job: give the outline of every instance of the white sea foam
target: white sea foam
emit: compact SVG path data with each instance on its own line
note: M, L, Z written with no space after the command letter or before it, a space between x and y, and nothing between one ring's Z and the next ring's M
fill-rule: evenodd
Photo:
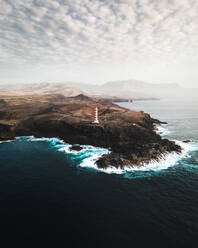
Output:
M48 142L55 146L58 150L58 151L63 152L67 154L71 154L77 157L83 158L82 159L82 161L80 165L82 167L87 167L95 169L98 169L96 162L103 154L105 154L109 153L109 150L104 148L96 147L89 145L79 145L82 149L79 151L71 150L72 145L66 143L58 138L44 138L46 137L40 138L36 138L33 136L29 136L25 137L17 137L17 139L24 138L25 138L29 141L36 142L41 141Z
M96 148L94 147L91 154L89 155L92 155L87 157L81 162L80 166L83 167L89 167L95 169L99 170L98 169L96 162L102 155L107 154L110 152L108 149L100 148Z
M155 127L156 129L156 133L162 136L165 136L170 134L172 132L165 127L160 125L156 125Z
M4 143L14 142L16 140L6 140L4 141L0 141L0 145L2 143Z
M61 151L62 151L69 154L79 155L84 153L93 151L93 153L98 150L101 151L99 150L103 148L98 148L93 146L87 145L79 145L82 149L79 151L73 150L71 149L72 145L68 144L64 144L66 145L62 147L58 150ZM78 145L77 143L76 145Z
M179 160L188 156L189 156L189 152L196 150L198 150L198 142L195 142L185 143L181 141L174 140L176 143L182 147L182 152L180 153L175 152L167 153L161 156L161 158L157 161L158 160L153 160L149 162L149 163L142 166L135 166L133 167L129 166L127 167L126 165L124 169L118 168L116 168L113 166L108 167L108 169L101 169L97 167L96 162L103 154L106 154L110 151L106 151L99 153L94 154L90 157L84 159L80 166L92 168L109 174L123 174L127 172L138 171L154 171L165 170L172 166L174 166Z
M102 148L91 146L85 145L81 145L82 149L79 151L70 150L71 145L57 138L36 138L32 136L26 137L18 137L15 139L25 138L29 141L42 141L49 142L56 147L58 151L63 152L67 154L71 154L75 157L79 157L82 161L79 166L84 167L90 168L110 174L122 174L132 171L136 172L141 171L154 171L165 170L174 165L181 159L187 157L191 151L195 151L198 150L198 142L194 141L187 143L180 141L174 140L176 144L180 145L182 148L182 153L173 152L162 155L158 161L154 160L150 161L149 163L139 167L138 166L130 167L132 166L127 166L123 169L112 166L108 167L108 169L102 169L98 168L96 162L102 155L110 153L110 150Z
M54 138L46 138L44 137L40 138L36 138L33 136L29 136L27 137L29 141L34 141L32 142L36 141L34 142L43 141L44 141L52 143L62 143L63 145L64 141L58 138L52 137Z
M136 166L132 167L130 166L125 166L124 169L118 168L116 168L112 166L110 166L106 169L99 169L95 163L97 161L98 157L92 157L83 161L83 167L90 167L109 174L123 174L127 172L138 171L154 171L163 170L167 169L175 164L178 160L182 158L183 157L175 152L173 153L167 154L162 156L158 161L154 160L150 161L149 163L142 166Z

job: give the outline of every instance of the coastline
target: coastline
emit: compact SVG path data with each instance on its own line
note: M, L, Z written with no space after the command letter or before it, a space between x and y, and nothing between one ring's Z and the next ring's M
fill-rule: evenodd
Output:
M52 137L34 136L18 136L11 140L6 140L0 141L0 143L4 143L13 142L17 140L22 138L26 138L30 141L40 141L57 142L66 146L58 150L68 154L70 153L76 155L82 154L84 152L91 149L94 150L101 150L102 152L98 155L91 157L86 158L81 162L80 166L90 168L104 172L109 174L113 173L118 174L122 174L128 171L145 171L162 169L166 169L175 164L175 162L182 158L186 156L189 149L183 146L185 142L173 141L182 148L181 153L177 152L169 152L160 154L159 158L155 159L152 159L146 163L139 165L134 164L126 165L122 167L118 165L116 167L111 165L105 168L99 167L97 163L102 157L111 154L111 150L101 147L97 147L90 145L74 144L79 146L83 149L79 151L71 150L73 144L69 144L64 140L60 138L56 137ZM161 124L154 127L157 133L159 127L161 128ZM159 132L161 132L160 128ZM167 130L164 132L168 132Z
M0 119L0 139L6 140L11 140L19 136L33 136L36 138L40 138L44 137L49 138L57 137L67 143L74 145L86 146L89 145L96 147L101 147L110 151L106 154L104 154L96 161L98 169L109 169L112 167L116 169L121 169L139 167L143 167L151 161L159 161L164 156L171 152L175 152L179 154L182 152L182 148L173 141L163 139L156 131L155 125L165 123L155 119L142 111L138 112L124 108L103 99L95 99L82 95L67 98L59 95L51 95L53 96L32 97L30 104L25 97L14 105L12 98L7 106L4 102L3 116L5 116L3 122ZM93 112L93 106L99 106L99 114L100 124L92 124Z
M46 142L50 144L53 148L59 152L62 152L66 154L71 154L75 158L80 158L82 160L78 166L84 168L96 170L103 173L112 174L124 174L128 172L135 172L140 171L144 172L149 171L154 171L165 170L172 166L176 164L176 162L183 158L187 156L190 151L194 150L191 143L187 144L181 141L174 141L183 148L181 154L176 152L172 152L165 154L163 154L159 160L152 160L148 163L141 166L134 165L133 167L129 166L125 166L124 168L110 166L104 169L102 168L98 168L97 164L97 160L102 156L111 152L107 149L105 149L100 147L96 147L88 145L81 145L82 149L79 151L71 150L72 145L64 142L64 141L55 137L51 138L44 137L40 138L37 138L33 136L23 136L21 137L16 137L15 140L9 141L3 141L2 143L18 141L24 139L29 142Z

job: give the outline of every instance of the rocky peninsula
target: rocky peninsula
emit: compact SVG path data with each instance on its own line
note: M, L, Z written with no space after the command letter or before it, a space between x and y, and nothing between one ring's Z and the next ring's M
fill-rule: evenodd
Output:
M162 123L158 120L154 119L148 114L142 111L138 112L123 108L107 100L88 97L82 94L74 97L67 97L58 94L56 95L34 96L0 96L0 141L15 139L18 136L28 136L33 135L36 137L57 137L73 145L91 145L110 149L110 153L102 156L97 162L98 167L105 169L111 166L118 168L141 166L152 160L158 160L164 155L170 152L181 152L181 147L177 145L172 141L163 138L155 132L155 125ZM100 124L92 124L93 119L94 109L97 106L99 110L99 116ZM74 149L80 149L79 146L74 146Z

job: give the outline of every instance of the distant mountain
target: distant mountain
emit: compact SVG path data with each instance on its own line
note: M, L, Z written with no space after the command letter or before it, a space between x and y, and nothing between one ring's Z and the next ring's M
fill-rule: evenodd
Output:
M114 81L108 82L102 85L93 85L77 83L72 83L73 86L78 88L82 90L88 94L106 97L132 98L135 99L145 99L158 98L160 97L174 95L176 91L181 91L182 88L179 85L174 83L170 84L155 84L134 80L126 80L128 81L122 80L124 81Z
M132 99L136 100L149 99L155 99L171 97L196 96L198 96L198 89L188 89L180 87L177 83L163 84L158 84L148 83L140 81L134 80L124 80L122 81L114 81L108 82L102 85L87 84L70 82L52 83L21 84L9 85L0 85L0 94L25 95L36 95L57 94L61 94L68 97L75 96L82 94L89 96L93 96L97 97L119 99Z
M170 84L155 84L134 80L129 80L125 81L116 81L108 82L102 86L102 90L107 93L127 95L137 97L148 97L146 98L153 97L160 97L168 95L172 95L174 91L180 91L181 87L177 84L174 83Z
M136 91L140 91L146 89L169 89L177 89L181 87L179 85L174 83L170 84L153 84L140 81L132 80L128 80L126 81L114 81L105 83L102 87L107 90L111 89L116 90L120 90L120 89L125 92L129 90Z

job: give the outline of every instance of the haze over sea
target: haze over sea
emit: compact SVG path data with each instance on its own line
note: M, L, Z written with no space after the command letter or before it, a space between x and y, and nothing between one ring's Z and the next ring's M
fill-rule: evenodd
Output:
M185 148L182 156L172 154L160 163L152 163L140 170L135 169L130 171L108 171L108 173L94 169L94 161L102 154L109 151L103 149L85 146L81 152L69 152L69 145L57 139L35 139L31 137L23 137L11 142L0 143L0 212L1 226L3 227L2 240L28 247L35 245L45 247L51 244L57 247L68 247L76 247L79 241L81 246L108 247L198 247L198 130L198 99L194 98L184 99L174 99L155 101L137 101L133 103L120 103L119 105L135 110L143 110L159 120L168 122L168 124L158 128L158 132L166 138L175 140ZM191 140L191 143L183 143L184 140Z

